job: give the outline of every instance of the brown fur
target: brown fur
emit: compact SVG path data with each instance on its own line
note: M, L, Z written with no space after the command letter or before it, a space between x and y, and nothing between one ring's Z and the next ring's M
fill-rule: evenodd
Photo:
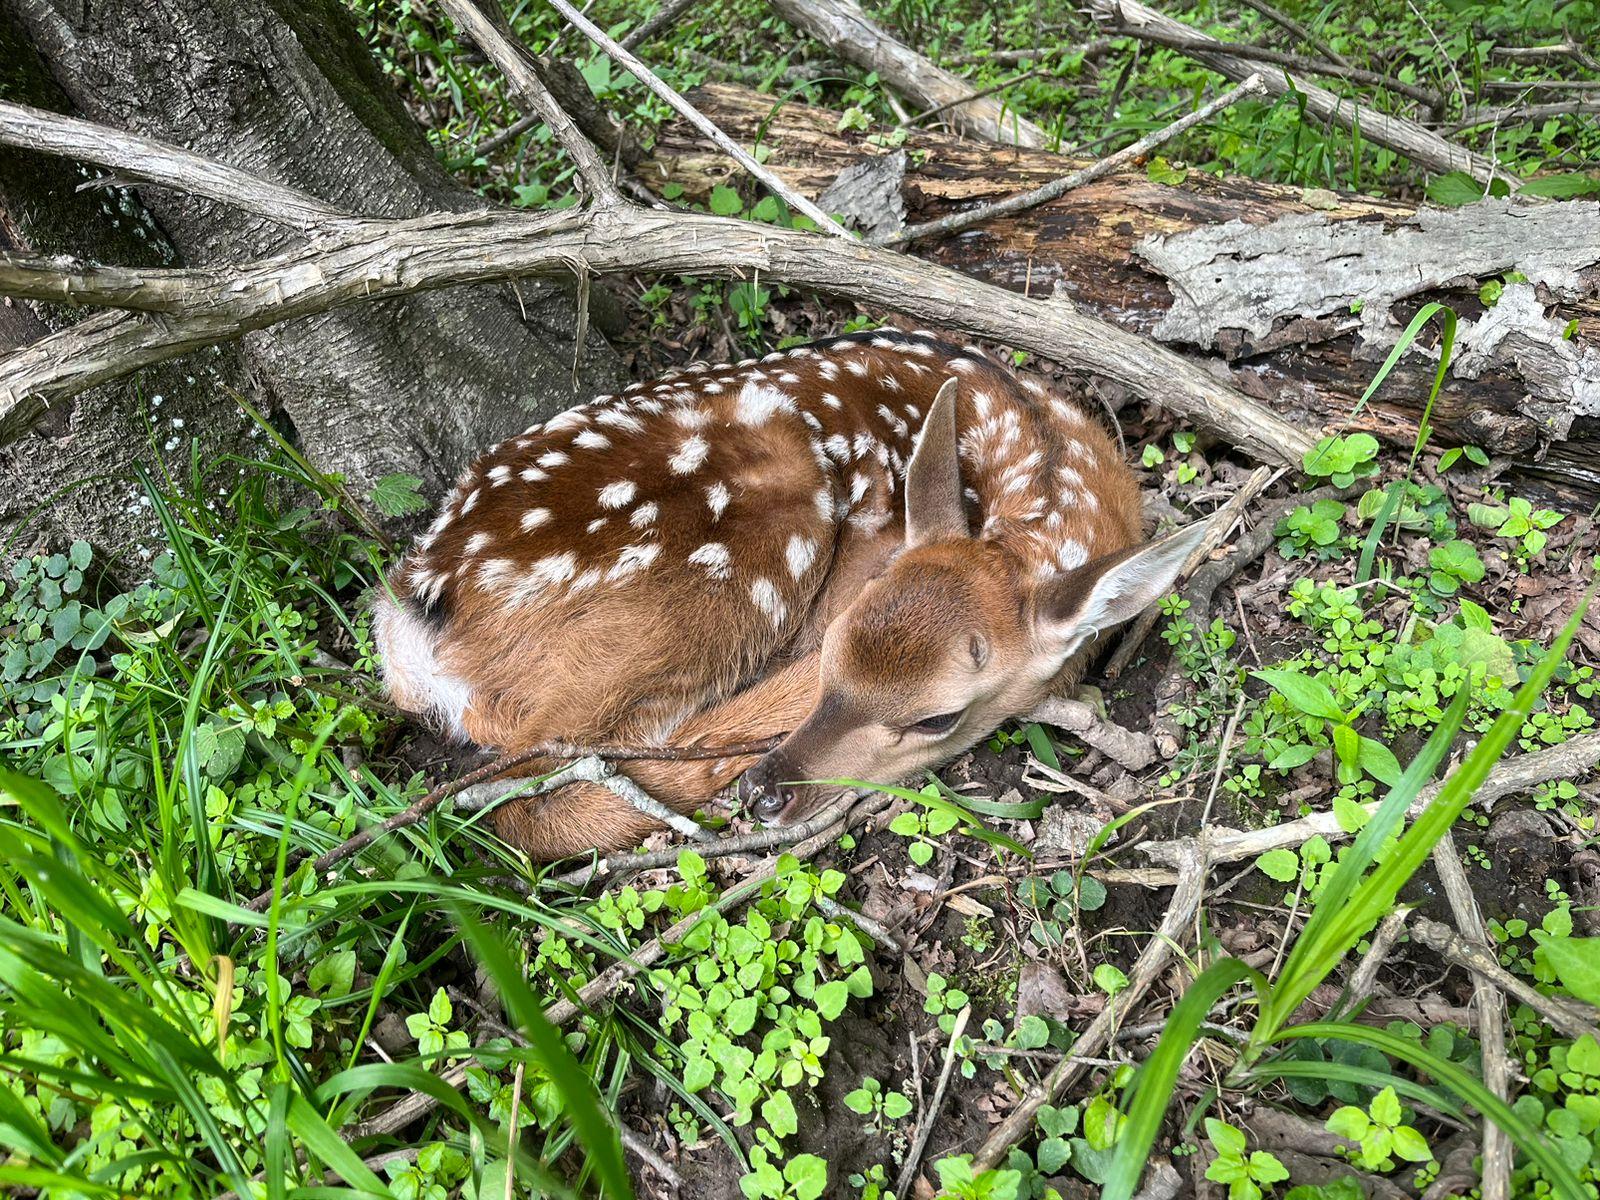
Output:
M993 666L1029 680L995 699L1046 689L1067 664L1036 680L1030 620L1042 589L1139 540L1137 487L1109 436L1078 409L980 358L925 337L878 333L835 340L763 361L685 373L593 403L495 447L465 473L434 526L391 577L395 600L379 597L379 638L392 695L404 709L438 711L476 743L510 752L546 741L723 744L804 727L824 688L851 690L881 718L915 720L978 633ZM500 833L537 859L631 846L656 826L603 788L578 784L547 798L510 803L497 812ZM949 495L949 473L929 473L973 533L903 551L906 460L936 391L953 378L963 497ZM749 761L632 763L626 770L656 798L685 813L705 803L749 766ZM850 627L847 679L839 677L828 647ZM707 543L727 548L725 578L708 568ZM716 512L706 489L726 488L726 505ZM1074 561L1047 566L1065 544Z

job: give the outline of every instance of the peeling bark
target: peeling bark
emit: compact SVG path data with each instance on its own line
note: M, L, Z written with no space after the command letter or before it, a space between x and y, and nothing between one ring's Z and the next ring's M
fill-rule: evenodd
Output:
M1047 205L914 248L922 256L1026 294L1053 293L1079 308L1208 360L1213 371L1307 429L1357 427L1409 448L1437 363L1437 339L1430 331L1402 361L1370 406L1352 424L1349 412L1410 318L1428 299L1449 302L1462 317L1456 359L1431 420L1440 441L1473 443L1511 461L1516 483L1586 508L1600 497L1600 417L1596 397L1600 327L1600 204L1491 201L1455 210L1416 209L1398 202L1191 172L1180 186L1157 185L1137 169L1093 182ZM909 221L925 221L1031 189L1081 164L1055 155L992 147L930 132L910 137L903 195ZM762 124L772 163L796 188L816 195L853 163L885 152L859 135L840 135L834 113L786 103L774 116L770 99L739 88L712 85L695 94L697 104L735 137L751 137ZM729 177L729 164L676 124L663 130L643 177L683 184L692 197ZM1485 309L1479 285L1511 271L1527 274L1530 283L1506 285L1496 306Z

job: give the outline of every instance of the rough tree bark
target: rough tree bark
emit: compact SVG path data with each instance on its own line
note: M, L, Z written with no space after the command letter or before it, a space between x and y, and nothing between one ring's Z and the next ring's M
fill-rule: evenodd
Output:
M1510 461L1519 485L1540 486L1587 508L1600 494L1600 207L1591 202L1551 204L1492 202L1457 210L1420 210L1395 202L1193 172L1178 186L1158 184L1138 169L1091 183L1047 205L912 248L919 255L1013 290L1048 295L1199 357L1244 393L1265 401L1304 428L1362 428L1409 447L1438 359L1409 353L1371 406L1351 423L1348 414L1410 317L1429 299L1443 299L1463 316L1453 370L1432 417L1438 440L1476 444ZM991 147L937 134L913 134L901 188L909 221L925 221L1035 187L1079 165L1055 155ZM762 123L774 168L802 192L821 193L845 170L882 151L855 135L841 136L834 113L789 104L772 116L772 100L740 88L713 85L695 93L694 100L733 136L749 138ZM692 197L733 176L731 165L679 123L666 128L640 174L654 185L677 181ZM1497 305L1485 310L1479 285L1515 269L1530 281L1506 286Z
M50 87L9 97L77 111L88 118L172 142L295 187L357 214L394 216L478 207L477 197L445 175L337 0L117 0L90 6L59 0L0 0L13 46L26 38L48 68ZM209 366L287 417L314 462L363 486L393 471L413 472L437 491L477 449L574 400L574 308L570 288L531 282L520 286L463 288L323 314L253 334L233 353L204 352L166 368L182 381ZM171 190L139 188L154 243L169 243L178 260L196 265L250 260L291 243L293 234L260 217ZM35 156L0 150L11 243L17 249L69 251L126 263L129 257L83 237L46 235L23 215L38 210L66 211L82 171L62 170ZM73 410L0 460L7 481L31 479L30 466L61 454L63 430L138 429L143 415L129 413L130 398L160 385L145 381L80 397ZM584 353L580 390L603 390L619 379L617 360L596 336ZM199 426L234 410L224 393L211 385ZM84 474L105 472L92 455L83 458ZM58 323L62 316L38 309L34 322Z

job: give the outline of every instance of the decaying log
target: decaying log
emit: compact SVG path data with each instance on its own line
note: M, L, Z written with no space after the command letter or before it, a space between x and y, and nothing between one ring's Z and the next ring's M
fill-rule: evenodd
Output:
M1436 444L1471 443L1510 461L1515 483L1588 507L1600 490L1600 204L1495 200L1448 211L1191 171L1178 186L1156 183L1136 169L1088 184L1055 202L915 247L917 254L1019 292L1055 294L1078 308L1206 359L1215 371L1308 430L1355 427L1409 448L1437 361L1436 337L1424 335L1425 352L1408 353L1372 404L1351 422L1351 409L1412 315L1426 300L1443 299L1463 317L1451 375L1433 413ZM906 141L907 165L902 191L909 221L926 221L1040 186L1073 166L1060 155L993 147L935 133L915 133ZM732 137L754 139L758 125L776 169L799 190L818 195L844 168L885 151L858 134L839 134L837 114L790 103L773 112L773 99L720 84L703 88L694 98ZM732 175L731 166L677 125L666 128L640 173L654 186L676 181L695 199ZM1514 270L1528 281L1505 285L1496 306L1485 308L1478 288Z

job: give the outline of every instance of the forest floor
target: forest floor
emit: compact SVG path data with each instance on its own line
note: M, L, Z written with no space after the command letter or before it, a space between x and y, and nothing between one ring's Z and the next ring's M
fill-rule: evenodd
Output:
M1600 621L1591 609L1559 659L1546 657L1593 586L1600 543L1595 510L1516 490L1477 446L1384 447L1363 433L1337 437L1260 491L1230 542L1270 533L1231 579L1173 595L1114 679L1122 632L1087 678L1095 720L1148 752L1139 765L1045 724L1017 723L797 856L770 847L717 857L656 836L671 865L568 884L493 839L481 814L446 803L334 868L314 859L484 762L403 719L381 697L364 599L398 553L379 527L418 514L405 488L357 499L263 428L260 454L224 485L199 461L188 478L143 478L141 498L163 530L133 582L81 542L21 560L0 592L0 782L0 1066L0 1183L55 1195L290 1195L321 1180L403 1200L596 1192L608 1161L583 1117L597 1107L617 1118L636 1195L759 1200L1096 1197L1152 1102L1126 1090L1137 1069L1173 1066L1155 1113L1146 1196L1439 1197L1473 1190L1487 1113L1519 1134L1510 1195L1565 1195L1600 1178L1600 856L1596 844ZM1006 96L1086 149L1146 132L1214 80L1169 50L1080 54L1093 32L1075 12L898 3L880 14L927 52L963 58L981 88L1024 71L1002 53L1050 40L1060 68L1014 81ZM407 101L485 193L534 208L568 201L568 166L536 135L475 153L516 119L513 106L424 6L354 5ZM693 359L725 361L896 319L749 284L627 279L621 346L638 380ZM1290 4L1341 52L1435 88L1526 79L1535 66L1488 64L1492 44L1534 45L1596 18L1593 7L1428 4L1331 16ZM1417 199L1434 183L1399 159L1302 122L1293 102L1239 106L1168 153L1200 169ZM867 123L894 120L894 97L874 79L799 47L762 5L732 0L664 35L654 58L684 88L737 64L773 88L796 66L840 73L794 87ZM1155 516L1205 516L1240 493L1254 464L1133 397L1116 414ZM1500 755L1531 770L1492 800L1457 790L1453 848L1435 853L1373 812L1439 728L1461 724L1445 761L1469 774ZM1500 129L1498 148L1527 173L1586 169L1600 145L1595 121ZM1146 853L1161 843L1187 853L1233 831L1285 831L1281 843L1213 863L1197 905L1181 912L1185 859ZM546 1045L535 1021L685 920L692 928L627 984L605 988ZM1180 1068L1162 1024L1234 959L1271 984L1214 993ZM592 90L648 135L663 113L600 58L578 55ZM972 1162L1008 1115L1065 1062L1076 1072L985 1165ZM1485 941L1494 987L1482 993L1438 929ZM1368 918L1318 966L1306 967L1317 932L1344 911ZM1266 20L1200 5L1189 19L1271 41ZM1404 865L1405 926L1385 925L1384 873ZM1059 368L991 344L989 356L1070 389ZM1262 1032L1275 1001L1281 1021L1321 1022L1290 1042ZM1507 1063L1511 1104L1483 1090L1484 1063ZM518 31L543 49L555 24L518 8ZM1481 1036L1510 979L1504 1034ZM734 837L752 824L717 809L706 817ZM1463 917L1453 862L1482 912ZM1573 58L1562 72L1593 83L1594 63ZM497 960L481 928L506 935Z

